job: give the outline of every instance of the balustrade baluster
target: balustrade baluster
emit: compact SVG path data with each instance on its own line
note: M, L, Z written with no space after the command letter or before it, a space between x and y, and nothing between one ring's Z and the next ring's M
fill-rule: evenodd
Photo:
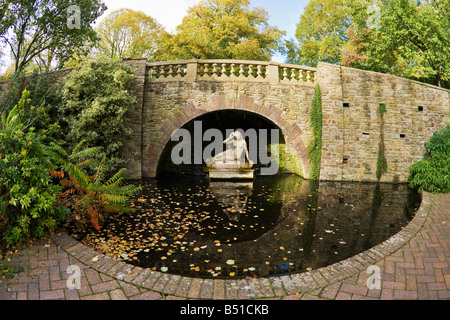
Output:
M209 64L204 64L204 72L203 77L208 77L209 75Z
M253 71L254 73L253 66L254 65L249 65L248 77L252 79L254 78Z
M160 66L159 71L159 78L166 78L166 73L165 68L164 66Z
M154 66L150 69L152 70L151 72L151 76L149 77L156 79L158 78L158 71L156 66Z
M244 72L244 65L242 64L240 64L240 68L239 75L240 78L244 78L245 77Z
M263 79L262 72L262 65L257 65L257 79Z
M226 64L224 63L220 66L222 66L221 75L221 77L227 77L226 70Z
M230 78L231 77L236 77L236 69L235 71L236 64L231 64Z
M282 80L289 80L288 78L287 69L285 66L283 69L283 76Z
M167 79L168 78L173 78L173 65L169 65L168 69L169 68Z

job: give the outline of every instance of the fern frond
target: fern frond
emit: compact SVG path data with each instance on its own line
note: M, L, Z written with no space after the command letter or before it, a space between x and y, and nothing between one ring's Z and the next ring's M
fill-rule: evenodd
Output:
M90 182L88 176L75 165L71 163L67 163L64 167L65 170L69 173L73 180L83 188L87 190L89 187Z
M71 160L76 162L85 160L89 158L92 158L100 152L102 148L100 147L91 147L93 148L88 148L80 151L74 152L73 151L70 157Z
M97 169L97 171L93 178L93 184L98 185L101 181L103 170L104 163L106 162L106 158L103 158L99 165Z
M105 184L106 185L110 185L120 180L121 182L123 178L121 177L122 175L126 170L125 168L122 168L108 180Z

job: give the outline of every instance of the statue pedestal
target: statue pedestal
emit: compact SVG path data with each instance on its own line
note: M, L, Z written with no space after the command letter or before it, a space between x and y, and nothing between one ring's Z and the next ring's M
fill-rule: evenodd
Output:
M252 169L253 164L245 163L215 163L205 166L204 170L207 174L209 179L216 180L249 180L254 178L254 171L257 169Z

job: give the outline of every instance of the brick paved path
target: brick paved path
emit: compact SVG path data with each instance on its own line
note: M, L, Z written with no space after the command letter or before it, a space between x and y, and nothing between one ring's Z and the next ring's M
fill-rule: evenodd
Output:
M59 234L29 245L8 257L11 261L4 260L0 262L21 267L21 272L13 279L0 281L0 300L42 300L55 299L78 300L141 300L203 298L208 299L233 299L264 298L291 300L331 299L336 300L358 299L391 300L419 299L424 300L450 299L450 226L448 220L450 213L450 194L442 195L425 194L423 204L417 216L405 230L385 243L342 263L297 276L257 280L208 280L192 279L164 274L130 266L101 255L77 242L64 234ZM381 273L381 288L369 290L366 284L369 275L366 268L372 264L378 266ZM76 273L67 273L68 265L77 265L80 269L80 289L68 289L67 279Z

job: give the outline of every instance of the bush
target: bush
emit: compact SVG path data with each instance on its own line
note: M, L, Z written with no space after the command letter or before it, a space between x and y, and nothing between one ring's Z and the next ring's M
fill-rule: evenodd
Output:
M445 193L450 192L450 127L448 124L445 129L434 134L426 145L427 153L422 161L414 164L410 169L410 187L416 188L421 192L426 191L434 193Z
M131 185L122 185L123 180L122 175L126 169L121 169L117 172L109 179L105 182L103 173L105 158L99 164L94 165L95 170L95 174L91 176L87 175L84 169L96 162L91 157L101 151L99 147L81 149L84 140L75 147L70 156L60 147L58 151L64 164L62 166L62 171L52 171L53 176L60 179L60 183L65 189L59 196L62 201L70 206L73 214L83 219L83 221L90 220L95 230L100 231L100 226L99 222L103 220L105 214L117 212L130 212L131 210L128 206L130 196L142 190L142 188Z
M56 228L58 220L63 219L68 211L56 205L56 197L61 191L61 187L53 184L50 170L57 168L57 157L51 148L43 143L46 137L44 131L36 131L33 125L46 113L43 106L37 108L31 105L29 92L24 90L18 104L9 112L1 112L0 117L0 214L6 222L6 230L3 237L7 244L13 245L18 244L30 237L41 237Z
M62 117L66 123L62 124L68 136L72 148L80 141L85 140L88 147L101 147L103 151L98 155L98 159L106 158L105 172L110 176L125 163L119 156L119 150L122 145L121 138L131 132L125 125L125 116L127 112L135 103L135 97L130 88L133 78L133 70L122 62L94 62L88 61L74 69L65 83L64 92L64 104L62 112Z

